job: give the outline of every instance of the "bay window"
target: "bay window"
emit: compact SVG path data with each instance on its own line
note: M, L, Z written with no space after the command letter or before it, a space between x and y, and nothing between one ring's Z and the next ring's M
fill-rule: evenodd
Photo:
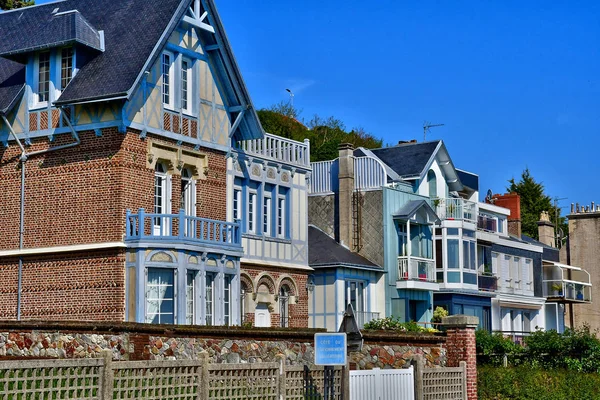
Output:
M176 274L175 270L162 268L147 268L146 299L146 322L157 324L174 324L176 321L176 300L176 287L174 283Z

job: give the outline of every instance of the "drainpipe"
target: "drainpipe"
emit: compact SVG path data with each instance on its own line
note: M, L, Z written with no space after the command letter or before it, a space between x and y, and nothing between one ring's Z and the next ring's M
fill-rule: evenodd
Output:
M25 170L26 162L29 157L76 146L80 144L80 139L77 133L71 124L68 118L63 118L70 129L75 142L43 150L27 153L23 145L17 136L12 126L4 114L0 114L3 120L19 147L21 151L20 161L21 165L21 182L20 195L19 250L24 249L24 236L25 230L24 226L25 216ZM19 255L18 276L17 307L17 320L21 321L22 285L23 257ZM64 115L62 107L59 107L61 115L61 117Z

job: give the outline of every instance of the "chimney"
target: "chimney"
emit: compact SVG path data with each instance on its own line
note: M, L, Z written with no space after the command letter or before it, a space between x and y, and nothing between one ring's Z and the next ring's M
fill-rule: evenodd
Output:
M550 218L548 212L543 211L540 216L540 220L537 222L538 226L538 231L539 241L547 245L552 247L556 247L555 240L555 229L554 225L550 222Z
M338 146L339 154L339 165L338 174L339 186L338 199L339 221L339 242L350 249L352 245L353 224L352 217L352 197L354 189L354 159L353 152L354 148L352 144L347 143L343 143Z
M508 230L511 235L521 238L522 231L521 224L520 201L520 196L515 193L507 193L503 195L496 194L492 197L494 205L501 207L508 208L511 212L511 213L508 219Z

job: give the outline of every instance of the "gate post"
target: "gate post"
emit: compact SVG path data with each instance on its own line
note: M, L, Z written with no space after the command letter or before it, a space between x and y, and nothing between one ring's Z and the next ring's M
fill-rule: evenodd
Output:
M477 376L476 353L476 344L475 331L479 323L479 318L474 316L460 315L455 315L442 318L442 325L446 327L447 337L446 346L447 344L447 367L459 367L462 360L466 363L466 399L471 400L477 400Z
M104 363L103 361L102 385L101 390L101 399L106 400L112 400L113 396L114 376L112 368L112 351L108 350L105 350L101 352Z
M203 351L199 354L199 358L201 366L200 392L200 397L199 395L200 400L209 400L209 373L208 366L209 368L208 360L209 362L208 356L209 358L207 351Z
M411 365L413 366L414 388L415 400L423 400L423 372L425 365L422 355L416 354L411 361Z
M279 373L279 377L278 398L281 400L285 400L286 396L286 383L287 385L286 378L287 374L286 373L286 365L285 361L286 361L284 354L280 354L275 357L279 360L280 366Z

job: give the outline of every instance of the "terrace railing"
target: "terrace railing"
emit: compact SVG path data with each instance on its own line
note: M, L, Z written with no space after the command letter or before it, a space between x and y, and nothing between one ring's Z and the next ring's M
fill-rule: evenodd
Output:
M303 142L298 142L293 140L280 137L272 134L266 133L264 137L259 139L246 140L237 142L233 145L237 150L247 154L258 156L304 167L310 168L310 143L308 139Z
M126 241L141 240L162 241L184 241L202 244L241 247L241 230L238 222L229 222L189 216L185 214L184 210L180 210L178 214L165 214L147 213L142 207L136 215L127 210L126 215Z

